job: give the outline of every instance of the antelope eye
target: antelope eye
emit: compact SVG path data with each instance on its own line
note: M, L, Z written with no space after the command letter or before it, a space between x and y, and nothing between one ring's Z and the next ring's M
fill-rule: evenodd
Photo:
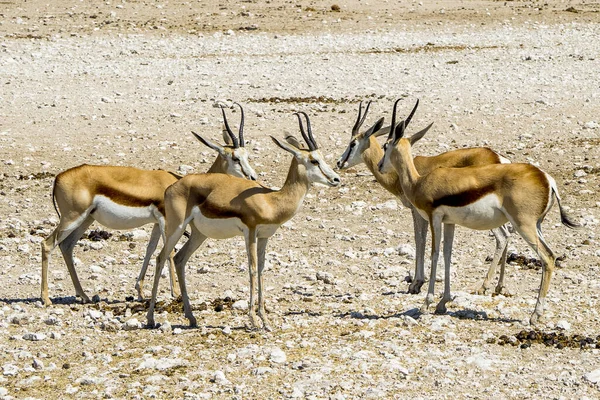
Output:
M234 162L238 162L241 160L236 156L232 156L232 161Z
M350 148L351 148L355 147L356 143L357 142L353 141L350 143Z
M318 165L319 163L319 161L315 159L311 159L310 162L314 165Z

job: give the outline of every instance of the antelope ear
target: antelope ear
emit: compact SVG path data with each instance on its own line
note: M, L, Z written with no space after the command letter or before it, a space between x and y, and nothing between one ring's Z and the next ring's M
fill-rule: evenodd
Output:
M381 128L377 131L372 134L376 137L387 136L388 136L390 131L390 126L386 126Z
M222 127L222 134L224 141L228 146L232 146L233 144L232 140L227 131L225 124L223 124Z
M410 140L411 146L413 145L423 137L432 126L433 124L432 122L431 124L422 130L411 136Z
M306 146L299 141L296 137L292 135L288 135L285 139L288 143L299 149L306 149Z
M296 157L300 157L301 155L298 148L295 146L282 141L272 136L270 136L274 143L284 150L289 152L295 156Z
M208 147L222 154L224 151L223 147L206 139L202 137L198 134L193 131L191 133L202 143Z
M384 117L382 117L372 126L364 133L365 137L369 137L375 133L376 132L380 131L383 125L384 119Z

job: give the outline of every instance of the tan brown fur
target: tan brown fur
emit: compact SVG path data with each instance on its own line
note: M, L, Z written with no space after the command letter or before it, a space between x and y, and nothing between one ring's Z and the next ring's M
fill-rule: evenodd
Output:
M411 141L405 138L396 139L391 137L387 142L388 150L381 165L385 167L390 163L398 173L403 190L410 202L423 213L427 215L432 233L432 270L428 293L423 309L425 311L433 300L436 264L438 256L441 231L441 223L452 220L449 237L453 238L454 222L462 225L464 221L456 220L461 214L454 211L483 199L487 195L494 195L498 202L479 203L478 217L463 225L475 229L490 229L492 224L498 226L509 220L527 242L538 254L543 261L542 280L535 309L530 319L531 324L535 324L542 315L546 296L555 265L554 255L541 236L541 222L557 198L562 222L569 227L578 226L568 218L562 209L555 184L548 175L536 167L529 164L499 164L475 167L455 168L438 168L425 175L420 175L415 166L411 152ZM444 245L444 254L446 261L446 271L444 296L436 308L436 312L446 312L445 304L450 300L450 254ZM473 214L468 213L465 218L473 218Z

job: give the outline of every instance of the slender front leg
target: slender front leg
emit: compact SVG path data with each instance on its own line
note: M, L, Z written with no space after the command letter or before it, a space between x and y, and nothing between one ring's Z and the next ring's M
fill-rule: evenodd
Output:
M150 259L156 248L159 240L161 236L161 231L158 223L155 223L152 229L150 238L149 242L147 246L146 252L143 263L142 268L136 282L135 288L138 293L138 301L143 301L144 297L143 290L144 280L147 272L147 268L149 264Z
M504 281L505 277L505 273L507 253L508 245L510 237L510 233L508 229L508 225L506 224L500 227L501 232L504 234L505 241L504 242L504 246L500 260L500 274L497 286L496 285L495 292L497 294L502 294L507 296L511 296L510 292L506 289Z
M256 290L257 282L257 245L256 230L253 228L249 228L245 233L245 237L248 257L248 266L250 282L249 316L252 329L259 329L260 327L255 309L255 300L254 298Z
M412 294L416 294L420 292L421 288L425 281L424 266L424 257L428 227L428 223L412 206L411 211L413 222L414 234L416 250L415 257L415 272L413 280L409 286L408 292Z
M441 218L432 216L430 216L430 225L432 237L431 262L430 280L428 287L428 292L426 297L425 302L421 309L421 312L427 312L429 305L433 302L434 298L434 292L435 282L437 263L439 255L439 249L441 238Z
M263 328L268 331L272 331L272 328L266 314L264 294L264 290L263 273L265 265L266 249L268 238L258 238L258 244L257 248L258 258L258 315L261 319L263 323Z
M441 300L436 307L436 314L445 314L447 310L446 305L447 302L452 301L450 285L451 257L455 227L455 224L444 224L444 242L443 247L445 267L445 284L443 296Z
M185 227L176 227L172 233L167 232L167 239L163 248L157 257L154 279L151 298L147 314L147 325L152 328L155 327L154 314L154 310L157 298L159 284L161 276L161 272L168 257L173 250L176 244L182 235ZM186 316L190 321L190 325L195 326L196 322L192 314L190 316L186 311ZM188 303L188 312L191 314L191 307L189 307L189 299L182 293L184 305L184 311L185 309L186 300ZM180 287L185 285L184 280L180 279L179 281Z

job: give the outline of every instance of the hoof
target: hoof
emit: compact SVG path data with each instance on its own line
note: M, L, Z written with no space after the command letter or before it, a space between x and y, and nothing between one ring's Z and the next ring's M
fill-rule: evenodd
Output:
M475 290L473 293L473 294L478 295L485 295L487 294L489 289L483 286L479 287L481 288Z
M47 307L47 306L51 306L52 304L51 300L48 298L44 298L46 299L42 299L42 301L43 305Z
M155 322L154 320L147 320L146 327L148 329L154 329L158 328L158 326Z
M191 317L193 318L189 318L189 326L192 328L196 328L197 326L197 321L195 317Z
M88 296L84 294L83 295L79 295L79 296L81 299L82 304L88 304L92 302Z
M531 316L529 321L531 326L536 326L542 322L542 316L537 314L534 312Z
M412 294L416 294L420 293L422 285L424 284L424 281L413 280L411 284L409 286L408 293Z
M513 297L513 295L506 287L502 286L503 287L496 287L494 293L494 295L502 295L506 297Z
M446 309L445 303L440 303L436 306L435 313L436 314L445 314L447 311L447 307Z

